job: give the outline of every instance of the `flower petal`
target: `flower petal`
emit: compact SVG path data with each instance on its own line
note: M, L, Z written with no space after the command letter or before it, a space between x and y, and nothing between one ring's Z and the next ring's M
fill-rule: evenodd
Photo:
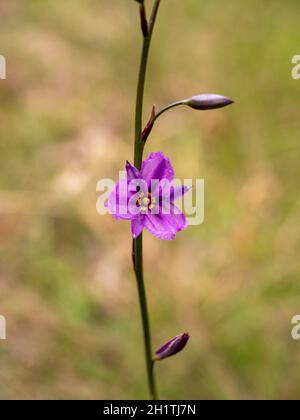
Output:
M132 194L132 193L128 192L128 187L126 178L117 183L114 189L109 196L106 206L110 214L111 214L117 219L131 220L136 217L128 212L128 202Z
M182 185L178 186L174 186L173 183L171 183L167 181L168 182L161 182L159 186L159 189L155 187L153 194L155 197L159 197L164 201L173 203L187 193L192 187L190 186L186 186Z
M128 183L134 179L139 178L139 173L138 169L133 166L129 161L126 161L126 165L127 179Z
M162 152L155 152L150 154L148 158L142 162L141 168L140 175L147 183L149 188L151 187L151 180L159 180L166 179L170 181L174 180L174 171L169 158L165 157Z
M138 237L141 233L144 227L144 217L139 217L136 219L132 220L131 225L131 229L132 235L134 239Z
M158 214L147 214L145 217L144 225L147 230L155 236L161 239L166 240L173 240L175 237L177 232L181 231L187 227L187 221L185 215L176 207L171 203L170 208L169 214L164 214L162 211Z
M182 186L177 186L171 187L171 193L170 198L171 202L174 202L180 198L188 192L191 188L191 186L190 186L180 185Z

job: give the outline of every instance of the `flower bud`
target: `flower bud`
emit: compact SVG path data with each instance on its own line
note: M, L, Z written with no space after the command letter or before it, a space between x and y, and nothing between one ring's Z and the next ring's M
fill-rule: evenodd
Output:
M221 108L229 105L234 103L234 101L222 95L214 94L201 94L192 97L184 101L183 103L188 106L194 109L199 110L208 110Z
M184 333L179 335L178 335L166 343L160 348L156 351L154 358L154 360L161 360L165 358L169 357L181 351L186 345L189 338L190 337L188 333Z

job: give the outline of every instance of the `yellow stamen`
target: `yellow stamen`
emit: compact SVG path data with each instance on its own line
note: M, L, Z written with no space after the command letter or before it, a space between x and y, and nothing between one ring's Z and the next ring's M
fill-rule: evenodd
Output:
M142 199L142 201L143 205L147 206L150 202L150 199L146 197Z

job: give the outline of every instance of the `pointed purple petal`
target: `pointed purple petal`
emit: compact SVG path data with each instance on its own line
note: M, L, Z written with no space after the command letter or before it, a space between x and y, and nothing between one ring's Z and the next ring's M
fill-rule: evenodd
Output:
M166 240L173 240L178 232L186 228L187 226L187 221L185 215L176 207L171 203L170 206L170 210L169 214L164 214L161 212L158 214L146 214L145 219L144 225L147 230L155 236L161 239Z
M133 166L129 161L126 161L126 165L127 179L128 183L134 179L139 178L139 173L138 169Z
M111 193L107 201L106 206L110 214L112 214L116 219L120 219L129 220L133 219L134 217L128 210L128 202L132 194L132 193L128 192L127 180L122 180L116 184L115 189Z
M165 157L162 152L154 152L156 153L151 153L147 159L143 161L141 168L140 174L142 178L146 181L149 187L151 187L151 180L159 180L166 179L170 181L174 180L174 171L169 159L169 158Z
M144 217L139 217L136 219L132 220L131 225L131 229L132 235L134 239L138 237L141 233L144 227Z
M171 187L171 193L170 198L171 202L174 202L180 198L188 192L191 188L191 186L187 186L181 185L183 186L179 186Z

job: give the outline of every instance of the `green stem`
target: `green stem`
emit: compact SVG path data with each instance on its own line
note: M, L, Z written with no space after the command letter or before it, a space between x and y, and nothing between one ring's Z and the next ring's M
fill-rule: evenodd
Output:
M152 358L152 350L150 326L144 282L143 269L143 237L141 233L140 236L133 240L133 262L137 283L142 320L145 348L145 352L149 389L150 395L152 399L158 399L156 389ZM144 92L147 66L150 46L154 27L160 3L160 0L155 0L149 24L149 28L147 36L143 38L143 43L136 100L135 123L135 135L134 158L134 163L137 168L140 168L143 157L144 143L141 141Z
M158 112L155 116L153 120L153 124L162 114L171 109L185 104L185 101L178 101L173 103L172 103L167 106Z
M149 391L150 395L153 400L157 400L158 398L154 374L152 356L152 349L151 338L150 325L148 313L146 294L144 282L143 269L143 239L142 234L133 241L134 250L133 251L134 261L134 265L137 283L142 321L144 339L145 347L145 352L147 372Z

